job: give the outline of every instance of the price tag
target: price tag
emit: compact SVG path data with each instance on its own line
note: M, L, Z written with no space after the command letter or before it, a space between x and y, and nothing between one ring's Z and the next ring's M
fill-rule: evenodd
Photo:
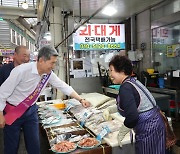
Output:
M83 127L87 118L88 115L87 112L85 112L80 123L81 126Z
M108 126L104 126L106 127L103 127L102 131L97 135L96 139L101 141L105 136L111 132Z
M70 102L68 102L67 106L64 110L64 113L67 113L74 105Z

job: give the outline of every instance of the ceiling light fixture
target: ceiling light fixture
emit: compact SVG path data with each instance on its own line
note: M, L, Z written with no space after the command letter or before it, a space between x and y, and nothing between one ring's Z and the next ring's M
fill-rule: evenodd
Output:
M114 15L117 11L114 7L108 6L104 8L102 12L104 14L110 16Z
M22 7L23 9L27 9L28 7L28 2L27 4L26 0L25 1L25 2L22 3Z

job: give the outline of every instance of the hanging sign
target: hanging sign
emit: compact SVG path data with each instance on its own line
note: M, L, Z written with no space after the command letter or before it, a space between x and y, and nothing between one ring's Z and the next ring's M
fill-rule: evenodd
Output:
M42 39L41 39L39 44L39 48L42 48L44 46L50 45L50 41L45 38L44 38Z
M116 50L125 49L125 29L124 24L88 24L84 26L79 28L73 36L73 46L74 50Z
M8 55L7 56L9 55L13 55L14 53L14 49L0 49L0 55L4 56Z
M175 44L173 45L167 45L167 57L179 57L180 53L180 45L179 44Z

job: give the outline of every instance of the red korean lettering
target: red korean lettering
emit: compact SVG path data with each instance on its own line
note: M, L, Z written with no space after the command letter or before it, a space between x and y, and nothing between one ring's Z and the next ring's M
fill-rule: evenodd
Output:
M115 36L120 36L120 25L114 25L112 26L108 26L111 28L111 32L108 34L111 35L115 34Z
M106 25L102 25L101 28L101 36L106 36Z
M95 25L94 28L95 32L95 36L106 36L106 25Z
M82 36L90 36L91 34L91 25L86 26L82 31L81 29L79 35Z
M97 36L101 35L100 30L100 25L95 25L94 28L95 32L95 36ZM99 32L99 33L98 34L98 32Z
M168 37L168 29L160 29L160 37Z

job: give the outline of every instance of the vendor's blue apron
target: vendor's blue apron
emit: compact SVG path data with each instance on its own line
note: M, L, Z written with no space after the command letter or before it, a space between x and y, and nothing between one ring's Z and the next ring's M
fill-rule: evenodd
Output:
M135 143L135 148L136 154L165 154L165 128L164 123L158 111L158 108L155 107L151 109L150 110L139 113L139 117L138 122L136 125L133 129L135 133L135 138L136 142ZM123 117L124 115L124 109L123 111L120 107L120 98L118 94L117 100L117 104L118 110Z

